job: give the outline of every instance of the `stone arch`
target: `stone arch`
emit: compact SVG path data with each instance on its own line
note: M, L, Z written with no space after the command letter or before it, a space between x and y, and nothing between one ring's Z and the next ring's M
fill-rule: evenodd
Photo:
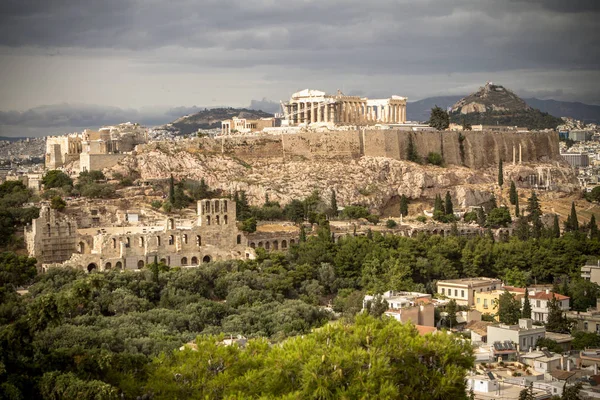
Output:
M294 239L290 239L289 243L290 245L294 245L295 244L295 240Z
M228 208L228 204L227 200L224 200L223 203L223 212L226 213L228 212L227 206Z
M191 259L191 265L197 265L198 263L198 257L194 256Z
M85 250L85 243L82 241L80 241L77 246L77 249L78 253L83 254Z
M211 257L209 255L205 255L203 258L203 263L207 263L211 262Z
M105 265L105 270L109 270L113 267L112 266L111 262L106 262Z
M279 244L277 240L274 240L273 243L273 248L274 250L278 250L279 248Z
M169 218L167 222L167 229L171 230L174 229L175 225L174 223L174 219L173 218Z
M220 201L219 200L215 200L214 203L214 210L217 214L219 211L219 205Z
M126 237L126 247L129 248L131 243L130 237Z
M206 216L207 225L211 225L211 220L210 216Z
M161 258L160 261L160 263L167 264L167 262L166 258Z
M122 270L122 263L123 262L120 261L116 262L115 267L115 268L120 270L121 268Z
M228 223L228 217L229 216L225 215L223 217L224 220L224 224L227 225Z
M256 249L256 244L253 242L251 242L250 245L250 247L254 249L255 247Z
M183 236L183 243L186 244L188 243L188 236L189 235L185 234Z
M242 239L242 235L240 234L238 234L237 237L236 242L238 245L241 244Z
M97 265L94 263L89 263L87 267L88 273L90 273L94 270L97 270Z
M145 264L143 260L139 260L137 264L137 268L140 269L142 269L143 268Z
M201 246L202 244L201 236L199 235L197 235L196 238L196 244L197 246Z
M161 238L160 236L156 236L157 244L157 246L160 246L161 244Z
M46 224L47 228L47 232L48 236L51 236L51 227L50 223L48 223Z
M113 249L117 247L117 240L116 238L112 238L112 247Z
M139 245L140 247L144 247L144 241L145 243L144 237L139 237Z
M220 225L220 217L221 216L217 215L215 217L215 223L216 225ZM216 204L218 204L217 202Z
M265 244L265 248L266 250L270 250L271 245L269 241L266 241Z
M175 243L174 235L169 235L169 239L168 244L170 245L174 245Z
M181 265L183 266L187 266L188 262L188 261L187 257L182 257L181 260Z
M263 248L264 246L263 242L261 241L260 242L259 241L257 245L259 248Z
M287 249L287 242L286 240L282 240L281 244L281 248L283 249Z

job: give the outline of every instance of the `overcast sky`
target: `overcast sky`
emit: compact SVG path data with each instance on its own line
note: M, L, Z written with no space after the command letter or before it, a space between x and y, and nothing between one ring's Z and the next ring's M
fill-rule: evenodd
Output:
M600 104L600 0L293 0L1 0L0 8L0 111L23 111L36 106L62 103L103 105L129 109L184 106L248 105L252 99L285 100L294 91L310 88L371 96L405 95L414 100L430 96L467 93L490 81L503 85L526 97L550 98Z

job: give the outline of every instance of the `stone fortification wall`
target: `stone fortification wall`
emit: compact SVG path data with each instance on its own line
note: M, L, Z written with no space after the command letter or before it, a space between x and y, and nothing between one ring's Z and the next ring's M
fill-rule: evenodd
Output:
M475 132L423 131L415 132L404 130L377 130L362 129L356 130L329 132L305 132L296 134L249 137L238 137L218 139L203 139L200 144L205 150L232 155L244 160L271 158L281 158L288 160L347 158L354 159L364 156L379 157L386 157L398 160L406 160L411 137L418 154L424 159L429 152L435 152L443 155L445 163L449 165L462 165L472 168L486 168L497 164L501 158L505 162L512 162L514 147L517 161L519 160L519 145L521 149L521 155L523 163L546 163L563 160L559 155L558 136L555 132Z
M80 170L83 171L102 170L105 168L110 168L116 164L126 156L126 154L99 154L81 153L79 159L80 157Z

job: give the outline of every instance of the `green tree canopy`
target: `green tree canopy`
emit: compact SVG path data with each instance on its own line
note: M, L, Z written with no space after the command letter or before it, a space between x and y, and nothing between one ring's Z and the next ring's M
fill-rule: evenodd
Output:
M434 128L438 130L444 130L448 128L450 123L450 120L448 112L444 110L436 105L433 109L432 107L429 121L429 125Z
M498 305L498 309L497 314L500 322L505 324L512 325L517 324L519 319L521 315L521 302L511 293L506 290L499 296Z
M44 189L57 188L61 188L65 186L73 187L73 181L68 175L63 172L59 170L50 170L43 176L42 180L43 186L44 184Z

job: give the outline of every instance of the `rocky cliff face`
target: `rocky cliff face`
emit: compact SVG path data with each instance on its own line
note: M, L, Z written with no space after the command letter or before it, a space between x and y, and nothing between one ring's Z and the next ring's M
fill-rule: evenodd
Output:
M143 180L166 179L172 174L177 179L204 179L210 187L230 192L237 190L246 190L251 203L256 205L263 204L267 192L270 199L285 204L292 200L306 198L315 188L327 197L331 189L335 190L340 205L363 204L374 210L380 210L403 194L413 199L430 199L450 191L459 207L465 207L482 204L489 200L497 179L497 167L474 169L458 166L446 168L422 165L386 157L368 156L357 157L341 156L335 152L329 157L309 158L275 153L270 155L251 152L247 149L243 158L237 153L215 152L216 146L209 148L205 141L187 140L187 141L155 143L139 147L136 154L128 156L110 171L125 174L136 172ZM569 167L559 164L540 163L515 166L505 163L505 181L516 180L520 186L531 184L533 175L541 182L549 178L555 189L569 192L577 188L577 181Z

